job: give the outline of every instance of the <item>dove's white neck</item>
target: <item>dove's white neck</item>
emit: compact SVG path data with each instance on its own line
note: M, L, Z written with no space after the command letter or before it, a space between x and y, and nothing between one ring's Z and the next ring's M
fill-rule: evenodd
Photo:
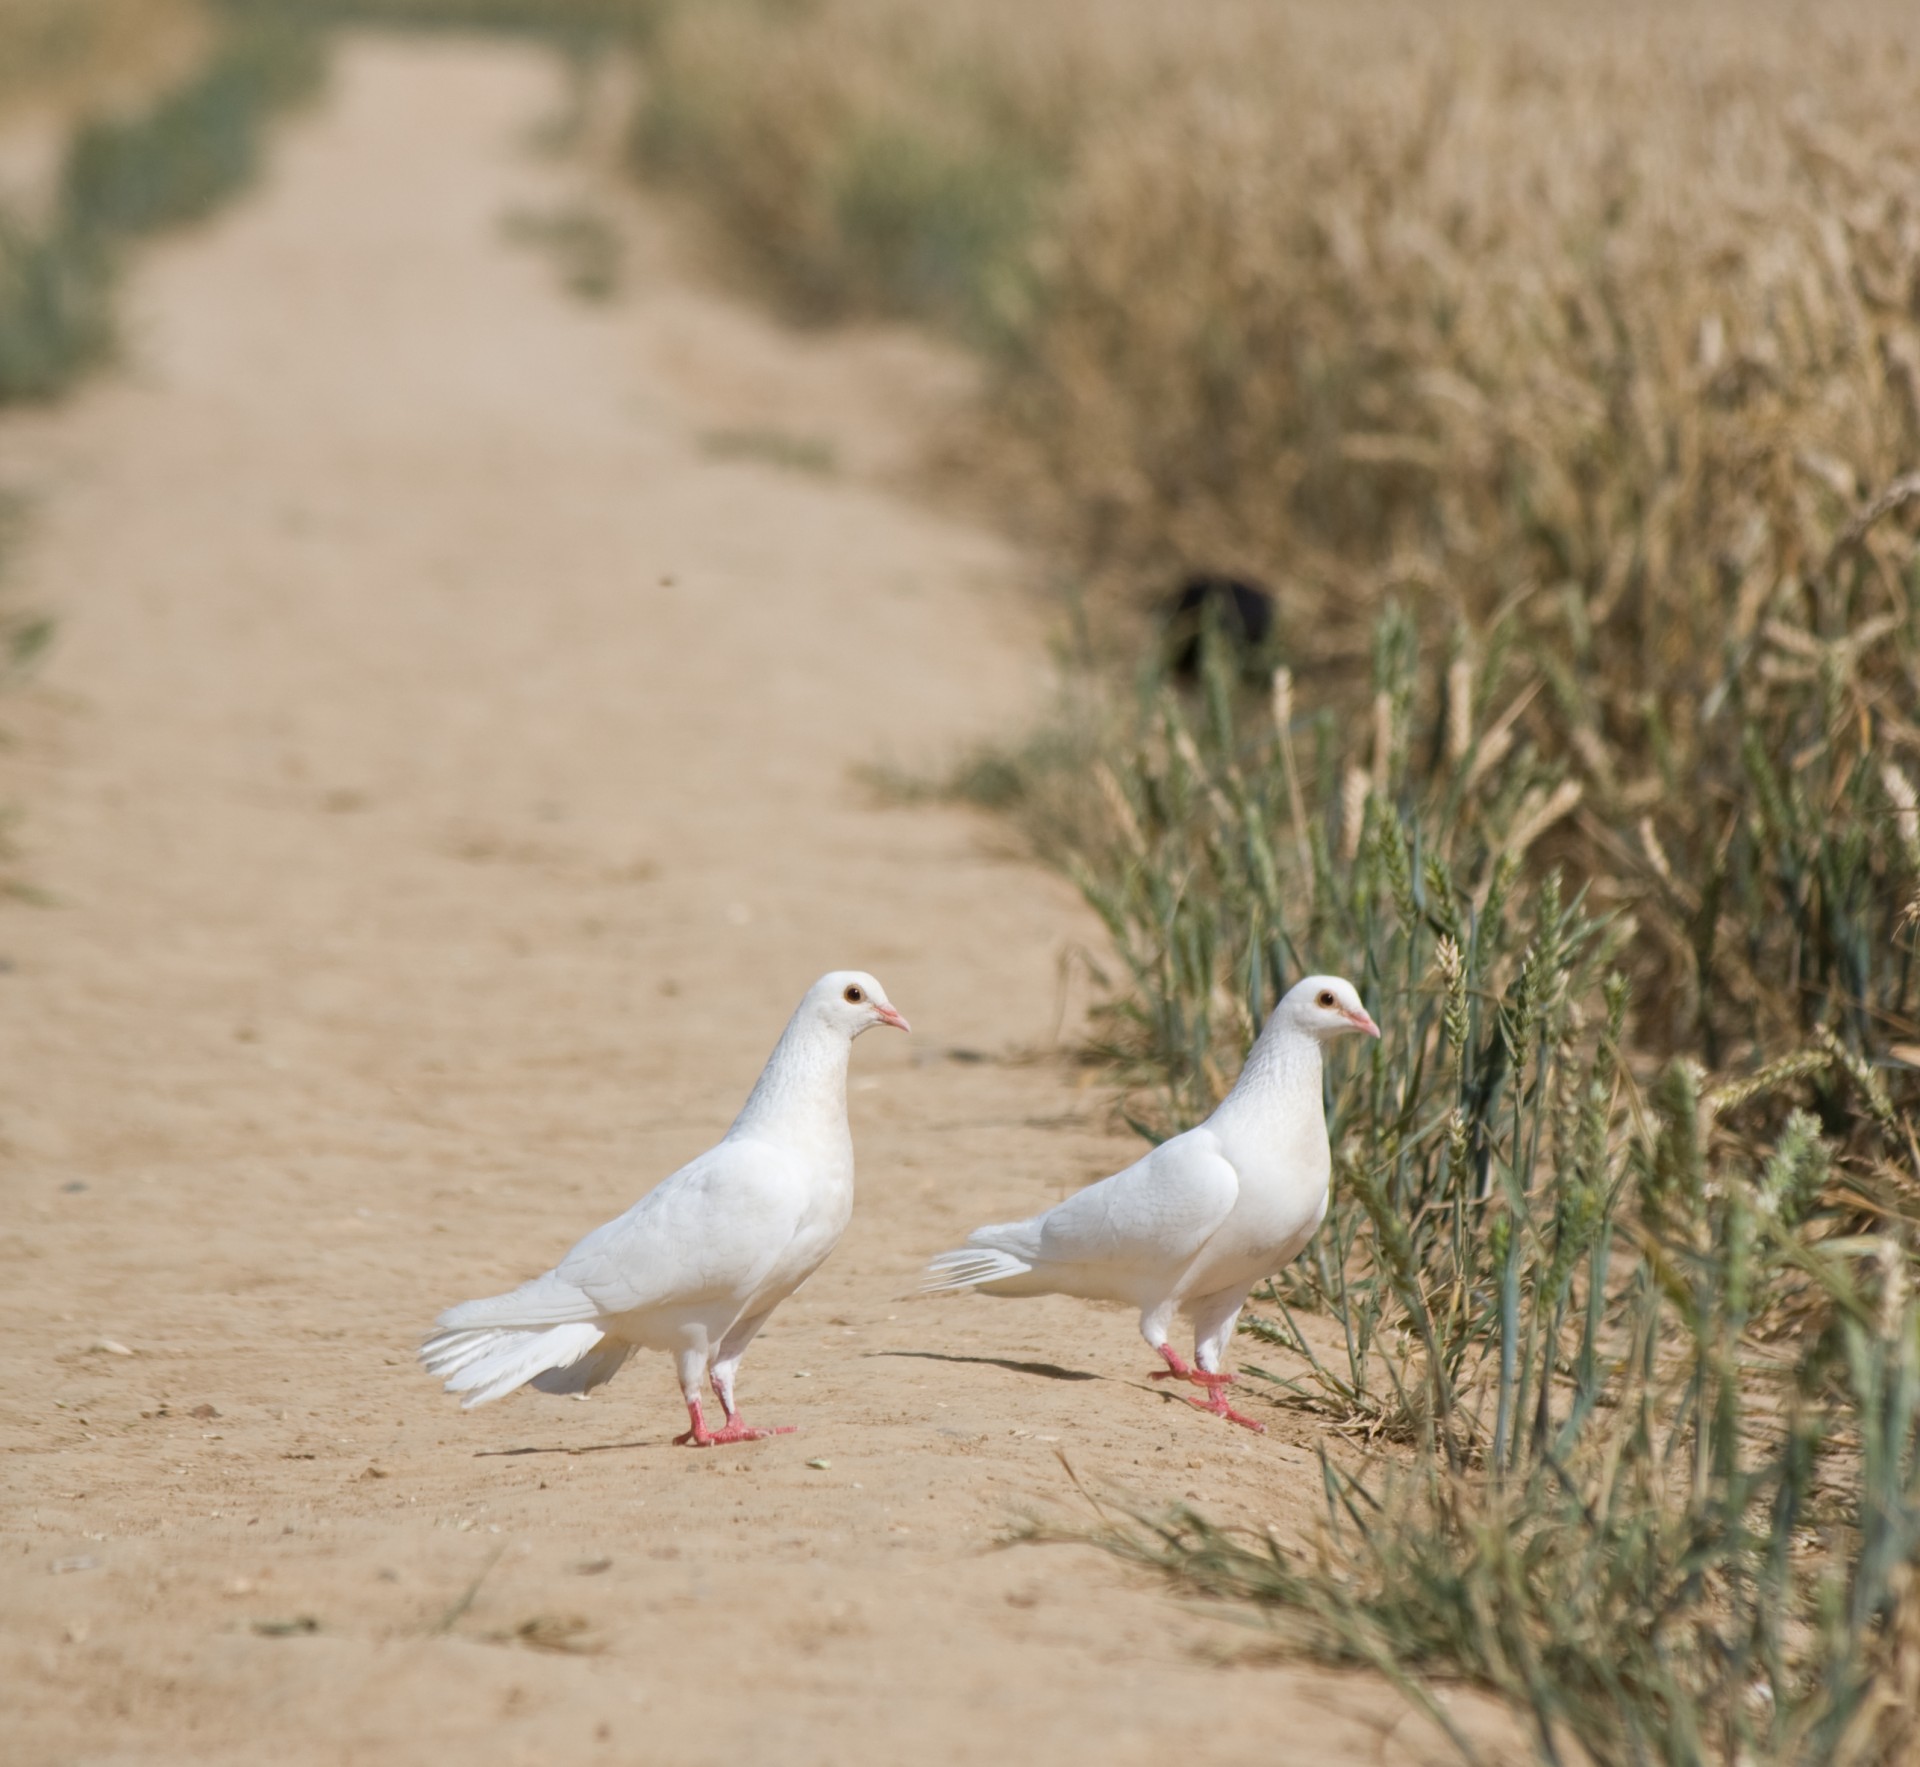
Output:
M729 1133L778 1134L781 1138L819 1137L830 1143L849 1140L846 1095L851 1039L804 1010L795 1014L783 1033Z
M1321 1115L1323 1078L1321 1042L1289 1023L1270 1021L1252 1048L1236 1082L1217 1112L1237 1115L1246 1110L1268 1111L1297 1101L1304 1108L1310 1105L1313 1116Z

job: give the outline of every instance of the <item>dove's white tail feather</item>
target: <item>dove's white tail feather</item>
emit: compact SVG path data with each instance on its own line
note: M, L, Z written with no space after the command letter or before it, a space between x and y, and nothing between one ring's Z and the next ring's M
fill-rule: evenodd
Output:
M491 1328L462 1332L435 1332L424 1341L418 1353L429 1373L445 1380L449 1379L498 1348L509 1335Z
M429 1372L441 1376L448 1390L464 1394L463 1410L488 1403L551 1371L569 1371L594 1352L604 1336L597 1325L582 1322L529 1331L509 1329L443 1330L425 1340L419 1354ZM560 1391L586 1390L569 1384Z
M939 1293L986 1287L996 1294L1046 1293L1044 1282L1030 1288L1018 1280L1033 1275L1033 1265L1010 1252L993 1247L973 1245L966 1248L941 1254L929 1262L923 1292Z
M636 1347L631 1343L606 1337L592 1350L569 1367L549 1369L535 1376L528 1384L536 1390L551 1394L583 1394L611 1380Z

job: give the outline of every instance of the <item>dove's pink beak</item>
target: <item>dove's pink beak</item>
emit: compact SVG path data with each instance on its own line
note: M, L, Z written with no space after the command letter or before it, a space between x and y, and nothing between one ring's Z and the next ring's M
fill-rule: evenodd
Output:
M1381 1030L1363 1008L1345 1015L1356 1028L1376 1039L1381 1038Z
M873 1008L883 1023L906 1032L912 1028L906 1018L890 1005L881 1004L876 1002Z

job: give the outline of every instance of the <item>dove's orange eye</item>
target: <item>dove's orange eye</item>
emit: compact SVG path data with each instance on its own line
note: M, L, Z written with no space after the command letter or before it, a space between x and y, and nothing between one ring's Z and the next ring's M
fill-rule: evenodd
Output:
M859 1004L864 998L863 990L857 985L850 985L845 989L843 997L848 1003Z
M1317 1004L1324 1008L1332 1008L1335 1004L1335 997L1331 991L1324 990L1317 996Z

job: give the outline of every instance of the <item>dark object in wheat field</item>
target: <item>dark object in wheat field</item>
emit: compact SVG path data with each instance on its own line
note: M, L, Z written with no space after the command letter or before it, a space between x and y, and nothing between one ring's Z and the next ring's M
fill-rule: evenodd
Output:
M1242 669L1262 658L1274 629L1274 603L1270 592L1242 578L1199 572L1188 577L1167 603L1165 650L1169 669L1176 678L1191 682L1199 673L1206 633L1212 628Z

